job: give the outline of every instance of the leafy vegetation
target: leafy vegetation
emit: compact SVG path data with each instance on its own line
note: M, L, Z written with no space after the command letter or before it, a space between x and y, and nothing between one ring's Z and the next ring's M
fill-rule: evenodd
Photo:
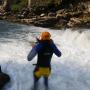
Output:
M27 7L28 1L29 0L18 0L14 1L14 4L12 6L12 10L13 12L17 12L21 10L26 7Z

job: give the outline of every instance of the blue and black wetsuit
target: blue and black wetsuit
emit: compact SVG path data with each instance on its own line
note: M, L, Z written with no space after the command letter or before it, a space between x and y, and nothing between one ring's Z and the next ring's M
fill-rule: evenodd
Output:
M53 53L57 56L60 57L61 55L61 53L56 46L52 40L41 40L43 41L39 41L39 43L35 46L34 46L28 56L28 61L30 61L37 55L38 55L37 64L38 67L51 67L51 65L50 64Z
M57 56L60 57L61 55L61 53L56 46L52 40L41 40L43 41L39 41L39 43L35 46L34 46L28 56L28 61L30 61L37 55L38 55L37 62L36 66L34 70L34 85L36 85L36 83L42 75L43 74L39 74L43 71L40 71L40 67L42 70L46 70L41 68L47 68L46 72L47 71L47 73L46 73L47 75L43 75L44 77L44 82L45 86L48 86L48 77L51 71L51 60L53 53ZM49 68L49 73L48 71Z

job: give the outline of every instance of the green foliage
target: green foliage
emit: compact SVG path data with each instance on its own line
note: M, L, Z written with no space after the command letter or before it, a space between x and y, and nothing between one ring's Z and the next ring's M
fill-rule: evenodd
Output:
M12 11L15 12L21 11L20 10L22 7L19 5L14 4L12 7Z
M26 7L27 7L28 1L29 0L16 0L12 6L12 10L13 12L17 12L21 10Z
M20 1L19 5L23 7L27 7L28 0L20 0Z

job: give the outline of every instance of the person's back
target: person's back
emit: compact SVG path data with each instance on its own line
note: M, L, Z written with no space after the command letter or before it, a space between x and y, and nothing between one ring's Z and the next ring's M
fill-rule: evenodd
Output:
M38 55L37 62L36 66L34 70L34 75L33 73L34 77L34 85L36 89L36 85L38 81L41 76L44 76L44 83L47 88L48 86L48 78L51 72L51 59L54 52L56 56L60 57L61 55L61 53L58 49L54 43L50 38L51 36L49 32L43 32L41 36L41 38L42 39L38 40L38 44L35 45L32 49L28 56L28 61L30 61L37 55Z
M45 41L40 41L40 43L42 46L42 48L38 51L38 55L37 66L42 67L50 67L51 58L53 54L53 47L51 45L52 41L50 40L51 41L47 40L43 40Z

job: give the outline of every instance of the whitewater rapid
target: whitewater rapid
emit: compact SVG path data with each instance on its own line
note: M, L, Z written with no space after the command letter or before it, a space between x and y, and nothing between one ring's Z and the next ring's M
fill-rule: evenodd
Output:
M6 90L31 90L31 89L33 85L33 73L32 73L34 68L33 63L36 63L37 57L36 57L30 62L27 61L27 56L32 47L31 48L32 43L36 40L35 37L38 37L42 31L48 31L51 33L52 37L52 38L57 46L61 51L62 52L62 56L59 58L54 55L53 56L51 64L52 64L52 72L50 77L49 78L49 82L50 90L90 90L90 30L88 29L85 30L85 29L81 32L78 30L73 31L69 29L65 30L54 30L37 27L31 26L20 25L8 24L7 27L9 27L9 30L5 32L0 32L0 64L2 67L2 71L9 74L11 78L11 82L3 89ZM41 78L39 82L40 82L40 85L39 90L44 90L43 82L43 78Z

